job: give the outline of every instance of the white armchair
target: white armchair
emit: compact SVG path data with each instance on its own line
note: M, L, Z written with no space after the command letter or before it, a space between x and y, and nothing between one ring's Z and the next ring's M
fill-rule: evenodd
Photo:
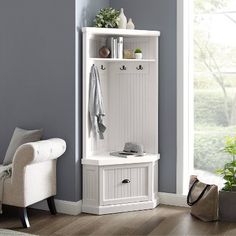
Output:
M19 207L21 221L24 227L30 227L29 221L27 215L26 207L42 200L47 199L47 200L51 214L56 214L56 210L54 202L54 197L56 194L56 160L66 151L66 144L64 140L56 138L46 140L23 144L17 150L14 156L13 161L12 174L11 178L6 179L4 183L3 200L3 204Z

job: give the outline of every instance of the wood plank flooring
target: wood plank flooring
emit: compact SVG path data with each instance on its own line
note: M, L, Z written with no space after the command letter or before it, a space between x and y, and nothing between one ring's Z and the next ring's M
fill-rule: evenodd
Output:
M215 222L207 223L199 221L190 215L188 208L174 207L162 205L152 210L140 211L116 214L100 216L86 214L82 214L78 216L71 216L60 214L53 216L48 212L30 209L29 210L29 217L31 225L31 228L22 230L20 222L14 210L4 210L4 214L0 216L0 228L5 228L38 235L49 236L69 236L92 235L96 236L121 235L156 235L160 236L165 235L181 236L188 235L236 235L236 223Z

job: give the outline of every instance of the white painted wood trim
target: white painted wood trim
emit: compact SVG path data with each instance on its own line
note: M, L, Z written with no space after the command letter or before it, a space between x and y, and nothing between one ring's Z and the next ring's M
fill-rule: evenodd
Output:
M83 133L82 136L83 140L82 141L82 151L83 157L84 159L87 155L88 146L87 139L87 131L88 129L87 122L86 122L88 118L88 108L87 110L88 104L88 96L87 91L88 81L86 80L89 69L88 67L87 58L89 54L89 44L87 38L87 34L83 34L82 39L83 37L83 68L82 87L82 104L83 109L82 120L83 125L82 128Z
M176 174L176 178L177 194L181 194L186 193L188 184L189 176L189 171L191 168L193 163L191 162L189 157L193 155L192 150L192 136L190 128L193 124L192 123L193 118L189 108L192 106L191 97L191 83L190 78L191 78L189 69L190 65L189 51L191 46L189 40L190 33L189 18L189 12L191 1L185 0L177 0L177 157Z
M159 205L159 199L154 199L156 200L150 201L139 202L133 203L121 204L102 206L94 206L82 205L82 212L90 213L91 214L95 214L99 215L116 213L132 211L141 210L153 209L154 208L158 205Z
M61 213L71 215L79 215L82 211L82 200L81 200L77 202L66 201L60 200L55 199L55 203L56 207L58 213ZM39 202L30 206L30 208L42 210L49 211L48 205L46 200Z
M79 83L80 79L79 72L79 47L79 34L80 32L77 27L78 9L78 1L76 0L75 3L76 4L75 11L75 57L75 103L75 162L78 163L79 163L80 158L79 147L80 143L79 132L80 127L79 110L80 105L79 102ZM79 179L80 178L79 175L80 175L78 166L76 163L75 168L75 181L76 197L78 197Z
M182 82L183 74L183 41L183 0L177 0L177 61L177 114L177 155L176 176L176 187L177 185L176 191L178 194L182 193L183 189L183 86Z
M175 206L186 207L190 207L187 204L187 196L179 194L168 193L160 192L158 194L160 202L160 204Z
M92 34L103 35L115 35L132 36L156 36L156 37L160 36L160 32L158 31L141 30L137 30L119 29L113 29L109 28L109 29L104 28L88 27L83 27L82 30L82 32L84 32Z

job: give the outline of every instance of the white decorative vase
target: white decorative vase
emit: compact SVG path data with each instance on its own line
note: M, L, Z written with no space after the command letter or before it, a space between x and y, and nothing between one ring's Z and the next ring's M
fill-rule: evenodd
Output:
M135 53L135 59L142 59L143 56L142 53Z
M130 29L135 29L135 26L131 18L130 18L127 24L127 27L125 28Z
M119 21L118 28L121 29L126 29L127 25L127 19L124 13L124 9L122 8L121 8L119 17Z

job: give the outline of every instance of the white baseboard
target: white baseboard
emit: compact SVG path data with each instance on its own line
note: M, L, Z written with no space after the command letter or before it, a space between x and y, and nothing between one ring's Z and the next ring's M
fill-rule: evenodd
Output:
M170 205L174 206L189 207L187 204L186 200L186 196L184 195L169 193L159 192L158 195L160 200L160 204Z
M153 208L160 203L161 204L170 205L175 206L188 207L187 203L186 202L186 196L177 194L160 192L158 193L159 199L154 202L150 201L151 202L141 202L137 203L125 204L107 206L99 207L83 206L83 212L85 212L95 214L106 214L118 212L131 211L136 210L149 209ZM57 211L60 213L71 215L79 215L82 211L82 200L75 202L59 200L55 199L55 203ZM44 200L29 207L36 209L44 210L49 211L48 206L46 200Z
M77 202L66 201L60 200L55 199L55 203L56 207L58 213L61 213L71 215L79 215L82 211L82 200L81 200ZM46 200L39 202L29 207L31 208L43 210L49 211L48 207L47 202Z

